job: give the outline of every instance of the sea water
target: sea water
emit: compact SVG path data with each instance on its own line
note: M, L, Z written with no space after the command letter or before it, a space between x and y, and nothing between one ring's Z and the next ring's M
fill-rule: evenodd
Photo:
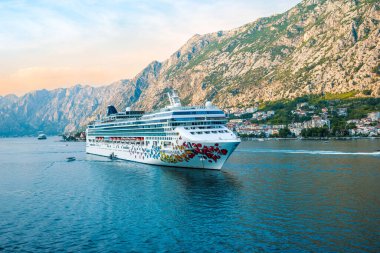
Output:
M117 251L122 252L249 252L257 251L300 252L374 252L380 249L380 140L318 141L275 140L262 142L252 141L242 142L224 166L222 171L214 171L161 167L111 159L85 154L85 143L59 142L59 138L50 137L46 141L33 138L0 139L0 251L9 252L27 251L32 252L78 251L85 252ZM66 158L76 156L76 161L67 162Z

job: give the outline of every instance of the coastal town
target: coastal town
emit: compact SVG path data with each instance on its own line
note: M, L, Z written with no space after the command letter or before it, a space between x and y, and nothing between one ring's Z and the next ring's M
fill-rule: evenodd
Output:
M292 122L285 124L271 124L269 120L276 115L276 110L267 110L269 111L260 110L257 106L245 109L239 108L232 109L225 111L229 116L228 128L236 132L243 137L249 137L266 138L275 137L280 138L325 137L380 137L380 112L378 111L368 113L365 117L345 120L348 115L348 108L342 107L326 107L318 108L305 102L297 104L296 108L290 112L289 118L292 118ZM336 126L337 121L341 126Z

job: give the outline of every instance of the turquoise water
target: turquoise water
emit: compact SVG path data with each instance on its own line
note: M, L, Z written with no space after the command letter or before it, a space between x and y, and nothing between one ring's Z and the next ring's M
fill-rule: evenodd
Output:
M316 141L281 141L243 142L225 165L222 171L206 171L153 166L109 159L84 154L85 143L62 143L53 138L41 142L31 137L14 139L0 139L0 251L9 252L28 251L32 252L63 251L99 252L103 251L140 252L251 252L255 251L302 252L374 252L380 250L380 151L380 140L331 141L327 143ZM65 162L68 156L74 156L78 159L73 162Z

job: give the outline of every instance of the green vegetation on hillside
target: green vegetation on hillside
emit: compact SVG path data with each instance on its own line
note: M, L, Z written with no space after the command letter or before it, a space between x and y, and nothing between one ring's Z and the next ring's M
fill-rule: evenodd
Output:
M322 108L328 108L329 112L329 118L334 126L338 124L338 118L340 122L345 122L350 119L358 119L366 117L368 113L375 111L380 111L380 98L367 98L365 97L361 98L353 97L359 93L355 91L339 94L313 95L306 95L292 100L288 99L276 101L264 102L261 104L259 109L262 111L269 111L271 110L275 111L275 115L271 118L260 122L254 121L254 123L279 124L289 124L293 122L301 122L310 120L310 116L300 117L291 113L297 108L297 104L305 102L316 108L312 110L316 115L320 114ZM347 116L338 116L336 110L338 108L347 108Z

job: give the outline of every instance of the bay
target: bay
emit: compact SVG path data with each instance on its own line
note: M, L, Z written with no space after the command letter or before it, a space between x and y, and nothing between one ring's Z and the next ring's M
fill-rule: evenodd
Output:
M247 141L242 143L220 171L213 171L153 166L99 157L85 154L85 143L59 142L59 138L51 137L44 141L39 141L34 138L20 138L0 139L0 251L8 252L29 251L33 252L56 251L75 251L90 252L97 251L150 252L250 252L254 251L279 252L374 252L380 250L380 151L380 140L365 139L345 141L301 141L295 140ZM67 163L66 158L75 155L76 161Z

